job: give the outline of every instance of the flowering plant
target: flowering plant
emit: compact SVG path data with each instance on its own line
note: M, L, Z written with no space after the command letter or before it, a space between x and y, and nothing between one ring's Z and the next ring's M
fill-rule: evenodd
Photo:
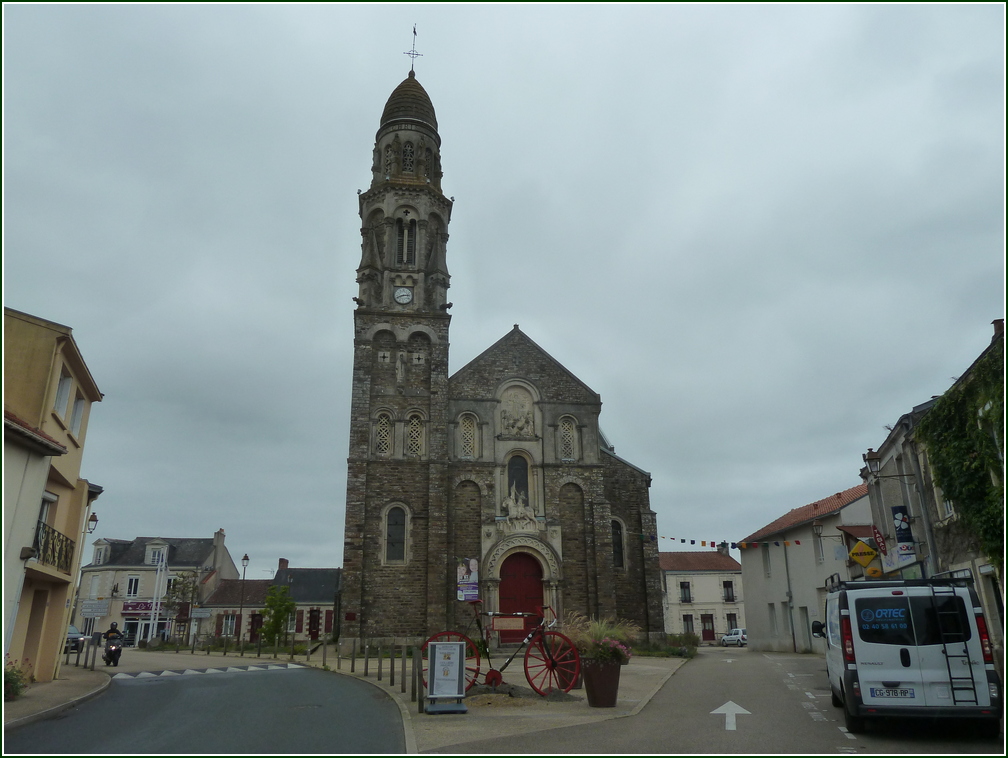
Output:
M12 661L9 656L5 656L4 678L4 701L12 701L22 694L27 687L29 682L34 681L30 663L26 660L22 662Z
M631 643L636 640L641 630L634 622L609 617L600 619L590 619L583 615L575 612L568 612L565 619L564 632L577 648L582 659L606 662L627 663L632 656Z

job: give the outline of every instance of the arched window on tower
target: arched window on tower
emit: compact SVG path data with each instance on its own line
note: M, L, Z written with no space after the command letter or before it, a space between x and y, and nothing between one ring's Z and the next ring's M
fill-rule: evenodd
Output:
M393 167L393 149L391 145L387 145L385 149L384 173L387 178L391 176Z
M404 507L396 505L387 510L385 518L385 540L384 563L406 563L407 514Z
M613 565L617 568L625 568L624 547L624 532L622 523L614 518L611 522L612 528L613 556Z
M411 458L418 458L422 456L424 452L424 425L422 415L414 413L408 417L407 426L406 455Z
M406 141L403 146L402 168L403 172L407 172L412 173L414 170L414 147L412 142Z
M406 265L411 266L415 265L416 257L416 236L417 226L415 218L406 223L401 219L397 219L397 244L396 261L398 265Z
M425 157L425 172L427 179L432 178L434 174L433 167L433 150L427 147Z
M460 418L459 425L459 458L466 460L474 460L477 456L476 444L477 442L477 421L475 416L467 413Z
M392 450L392 421L391 416L387 413L382 413L377 416L375 427L375 455L383 457L390 457Z

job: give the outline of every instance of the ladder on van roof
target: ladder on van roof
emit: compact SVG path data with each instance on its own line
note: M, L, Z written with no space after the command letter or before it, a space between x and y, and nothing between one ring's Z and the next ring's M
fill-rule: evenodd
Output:
M968 649L967 638L969 631L968 621L964 629L958 603L954 602L957 596L955 586L931 584L931 601L947 667L953 705L979 705L975 679ZM953 672L953 661L956 671L965 671L967 675L956 676ZM952 601L939 603L939 599L946 599Z

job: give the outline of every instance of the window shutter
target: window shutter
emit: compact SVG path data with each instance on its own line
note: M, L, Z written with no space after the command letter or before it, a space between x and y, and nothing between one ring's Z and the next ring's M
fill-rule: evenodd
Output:
M296 627L295 629L296 633L303 633L304 617L304 610L298 610L296 616Z
M324 632L327 634L331 633L333 629L333 621L334 613L331 609L325 611Z
M242 633L242 615L237 613L235 623L235 636L241 637Z
M222 636L224 618L222 614L217 614L216 620L215 631L215 636L218 637Z

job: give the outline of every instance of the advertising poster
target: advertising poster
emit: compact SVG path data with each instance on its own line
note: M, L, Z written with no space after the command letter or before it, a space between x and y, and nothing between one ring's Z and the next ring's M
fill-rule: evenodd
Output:
M478 582L479 580L479 562L477 558L457 558L457 599L461 601L479 600Z
M465 642L437 642L429 644L429 668L430 674L429 697L433 698L442 697L463 697L465 693L465 684L463 666Z
M891 507L895 532L896 552L899 557L899 562L903 563L914 560L914 547L908 510L905 505Z

